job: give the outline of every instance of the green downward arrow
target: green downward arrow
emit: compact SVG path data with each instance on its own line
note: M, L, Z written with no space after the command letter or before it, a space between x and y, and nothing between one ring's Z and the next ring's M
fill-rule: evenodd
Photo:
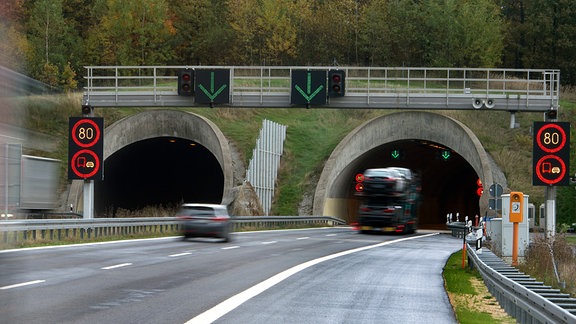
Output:
M219 89L215 91L215 72L210 72L210 90L208 90L201 84L198 85L198 89L199 87L205 95L212 101L228 86L224 83Z
M307 83L306 85L307 89L305 92L299 85L295 85L296 90L303 96L305 100L309 102L324 88L322 84L313 92L311 92L312 82L312 77L311 72L307 72Z
M450 157L450 152L448 151L443 151L441 156L443 156L441 157L445 160L448 160Z
M399 151L398 150L394 150L391 152L391 156L395 159L398 159L400 155Z

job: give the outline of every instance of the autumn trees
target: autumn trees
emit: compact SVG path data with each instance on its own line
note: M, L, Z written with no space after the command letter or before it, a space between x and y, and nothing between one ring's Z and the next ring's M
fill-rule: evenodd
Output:
M76 88L86 65L334 65L476 67L561 68L563 82L576 84L576 66L572 59L576 54L576 2L568 0L541 1L533 0L314 0L197 0L189 1L167 0L15 0L0 5L0 63L57 87L68 89Z

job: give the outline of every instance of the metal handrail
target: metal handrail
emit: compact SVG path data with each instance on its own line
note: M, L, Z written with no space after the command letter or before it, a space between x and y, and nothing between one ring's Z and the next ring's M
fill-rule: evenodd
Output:
M291 77L293 69L322 70L340 69L346 72L346 97L332 99L325 105L329 108L379 108L424 107L444 109L480 109L472 106L472 98L497 100L497 104L487 108L497 110L514 110L543 111L558 107L560 88L560 71L549 69L446 68L402 67L344 67L322 66L122 66L87 66L84 104L106 107L119 106L195 106L194 100L177 96L177 71L184 68L197 69L230 69L230 106L241 107L290 107Z

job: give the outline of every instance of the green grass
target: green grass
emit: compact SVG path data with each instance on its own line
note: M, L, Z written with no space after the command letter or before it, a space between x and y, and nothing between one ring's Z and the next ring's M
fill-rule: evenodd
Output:
M446 282L446 291L457 294L463 294L476 295L476 292L470 284L470 279L474 277L477 278L481 278L478 272L469 268L469 267L462 268L462 250L451 255L451 256L447 262L443 272L443 275Z
M460 250L450 256L444 268L443 275L445 282L446 290L451 296L451 302L455 311L456 317L459 323L465 324L482 323L480 324L501 323L516 323L512 318L504 314L502 310L498 307L498 314L494 314L490 312L497 306L495 299L486 291L483 296L479 296L479 293L472 284L472 280L481 280L481 277L477 270L473 270L466 266L462 269L462 251ZM470 305L469 301L475 298L476 302Z

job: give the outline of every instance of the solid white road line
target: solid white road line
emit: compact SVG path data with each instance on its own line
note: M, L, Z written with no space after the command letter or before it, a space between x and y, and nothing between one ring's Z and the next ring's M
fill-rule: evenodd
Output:
M45 282L47 280L33 280L35 281L31 281L17 284L6 286L0 287L0 290L4 290L16 288L24 286L36 284Z
M104 267L100 269L104 270L108 270L124 267L132 265L132 263L122 263L124 264L120 264Z
M403 238L349 250L319 258L297 265L289 269L277 274L262 282L236 295L231 297L210 309L189 320L186 324L201 324L212 323L247 301L286 279L299 272L322 262L350 254L383 246L403 241L427 237L433 235L437 235L437 233Z

